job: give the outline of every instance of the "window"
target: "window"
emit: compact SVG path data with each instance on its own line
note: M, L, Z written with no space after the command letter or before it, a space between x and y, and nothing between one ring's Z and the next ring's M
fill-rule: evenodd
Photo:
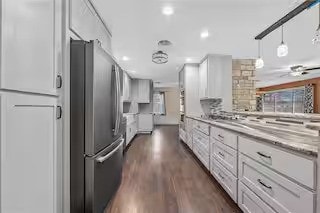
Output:
M305 88L303 87L298 87L300 88L295 88L288 90L275 91L273 92L267 93L263 95L263 111L266 112L278 112L299 113L304 113L304 109L305 101L304 96L305 98Z
M155 115L164 115L166 114L165 97L165 93L163 92L156 92L155 94L154 92L153 99L153 110Z

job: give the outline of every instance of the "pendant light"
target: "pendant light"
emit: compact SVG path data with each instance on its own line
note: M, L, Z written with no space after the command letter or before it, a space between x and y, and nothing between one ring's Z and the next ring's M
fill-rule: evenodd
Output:
M320 2L318 3L319 5L319 24L315 34L314 40L313 38L312 42L313 40L313 44L320 44Z
M288 55L288 47L284 42L283 36L284 34L283 30L283 26L282 24L281 31L281 39L282 37L281 43L278 47L277 49L277 53L278 57L284 57Z
M264 67L264 62L261 56L261 48L260 44L261 40L258 40L258 59L256 60L255 67L258 69L260 69Z

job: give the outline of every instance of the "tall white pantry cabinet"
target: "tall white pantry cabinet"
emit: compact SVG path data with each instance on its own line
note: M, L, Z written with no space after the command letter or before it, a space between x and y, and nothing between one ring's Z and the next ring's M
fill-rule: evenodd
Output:
M29 0L1 0L1 22L0 95L0 187L1 191L0 198L0 213L26 212L39 213L58 213L62 212L61 206L62 198L62 111L59 105L62 83L62 0L43 0L39 1Z

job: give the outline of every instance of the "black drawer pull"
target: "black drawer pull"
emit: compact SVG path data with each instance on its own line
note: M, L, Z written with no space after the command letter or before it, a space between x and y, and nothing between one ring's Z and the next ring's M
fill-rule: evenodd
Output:
M221 175L221 173L218 173L218 174L223 181L225 179L224 176Z
M264 154L260 152L257 152L257 154L265 158L267 158L271 159L271 156Z
M224 158L225 156L222 152L218 152L218 154Z
M218 134L218 137L223 138L224 138L222 135Z
M256 180L264 187L270 189L272 189L272 187L267 185L260 179Z

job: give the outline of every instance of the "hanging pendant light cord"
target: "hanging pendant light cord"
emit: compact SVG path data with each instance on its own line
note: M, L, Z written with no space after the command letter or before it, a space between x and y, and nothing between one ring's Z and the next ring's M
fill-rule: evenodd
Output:
M318 30L320 30L320 2L318 3L319 7L318 6L319 10L319 15L318 13L319 17L319 23Z
M260 44L261 40L259 40L258 43L258 58L261 58L261 48Z

